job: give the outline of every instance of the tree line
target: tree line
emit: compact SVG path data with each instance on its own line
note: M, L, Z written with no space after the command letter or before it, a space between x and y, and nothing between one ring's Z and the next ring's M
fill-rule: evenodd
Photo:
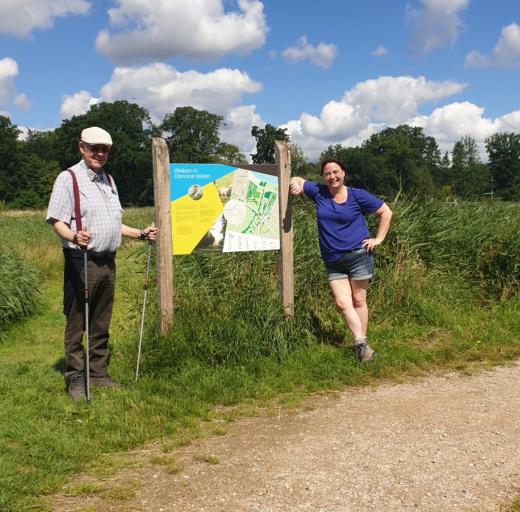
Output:
M123 204L140 206L153 204L151 142L153 137L163 136L168 144L171 162L184 162L241 164L248 160L238 147L220 140L220 128L224 122L222 116L190 107L179 107L159 124L153 123L147 110L136 104L125 101L93 105L87 113L64 120L60 126L50 131L29 131L24 139L20 139L21 130L5 116L0 116L0 206L11 208L44 208L47 204L54 180L60 171L76 163L79 158L77 144L80 131L87 126L100 126L111 133L114 143L106 169L116 180ZM456 142L451 153L442 155L434 138L425 135L422 128L402 125L373 134L358 147L328 146L321 154L318 162L310 162L298 145L290 141L286 130L267 124L263 129L253 125L251 132L256 141L256 153L251 155L253 163L274 163L274 140L286 140L290 145L293 174L314 178L319 172L319 162L327 158L337 158L347 166L352 184L389 198L398 194L433 197L457 197L473 200L489 197L507 200L520 200L520 133L497 133L485 140L488 162L481 161L475 140L467 135Z
M478 200L487 197L513 201L520 200L520 133L497 133L486 139L485 144L488 160L486 164L481 161L476 141L470 136L463 137L454 144L451 154L447 152L442 155L435 138L425 135L422 128L405 125L401 125L395 128L388 128L371 136L358 147L346 148L340 145L330 146L322 153L321 158L336 158L345 163L352 178L353 183L383 196L392 197L399 193L415 196L438 197L457 197L469 200Z

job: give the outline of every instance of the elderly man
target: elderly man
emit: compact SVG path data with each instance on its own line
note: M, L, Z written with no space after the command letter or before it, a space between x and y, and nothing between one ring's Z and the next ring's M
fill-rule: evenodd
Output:
M156 240L157 228L149 226L142 230L122 224L122 209L114 179L103 170L112 146L112 138L108 132L98 126L82 130L79 145L82 161L60 173L55 182L49 204L46 221L53 226L54 231L60 237L65 259L64 280L64 312L66 316L65 339L65 358L66 366L65 379L68 386L68 395L74 400L78 401L86 397L85 360L83 345L83 334L85 330L84 257L87 250L87 269L89 296L89 342L90 346L89 363L90 384L94 386L121 387L119 383L110 377L108 372L109 352L109 330L113 308L116 270L115 263L116 251L120 245L122 235L143 240Z

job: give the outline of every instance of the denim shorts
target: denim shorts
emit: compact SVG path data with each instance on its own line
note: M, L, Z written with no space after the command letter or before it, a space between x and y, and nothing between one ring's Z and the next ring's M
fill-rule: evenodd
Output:
M329 281L348 278L356 281L360 280L371 279L374 275L374 256L364 248L346 252L337 262L325 262L328 279Z

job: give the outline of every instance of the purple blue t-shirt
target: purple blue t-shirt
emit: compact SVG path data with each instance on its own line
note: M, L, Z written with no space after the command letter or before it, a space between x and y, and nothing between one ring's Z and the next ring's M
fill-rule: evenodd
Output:
M306 195L315 202L318 227L320 249L323 260L330 262L338 261L346 251L362 248L362 241L370 237L367 223L364 215L368 213L374 213L385 203L381 199L362 189L348 187L348 197L345 203L339 204L334 201L327 186L311 181L305 181L303 190Z

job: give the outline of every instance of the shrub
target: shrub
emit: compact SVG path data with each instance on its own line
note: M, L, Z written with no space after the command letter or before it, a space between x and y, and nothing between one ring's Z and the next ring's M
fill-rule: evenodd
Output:
M21 257L14 252L0 249L0 335L9 322L27 316L33 312L37 291L37 274L35 268L23 262Z
M247 365L261 357L284 358L287 354L312 343L342 344L349 335L342 319L333 304L319 252L317 232L313 203L297 197L294 203L294 244L295 320L287 323L281 308L277 279L277 252L218 254L196 254L175 258L175 329L169 337L148 341L146 363L149 371L178 371L188 359L211 365ZM458 314L466 308L504 299L517 292L520 282L520 242L516 236L520 229L520 215L514 205L503 203L485 203L428 201L402 201L392 205L395 216L387 241L376 250L376 277L368 293L373 326L410 324L450 329ZM373 233L376 219L369 216Z

